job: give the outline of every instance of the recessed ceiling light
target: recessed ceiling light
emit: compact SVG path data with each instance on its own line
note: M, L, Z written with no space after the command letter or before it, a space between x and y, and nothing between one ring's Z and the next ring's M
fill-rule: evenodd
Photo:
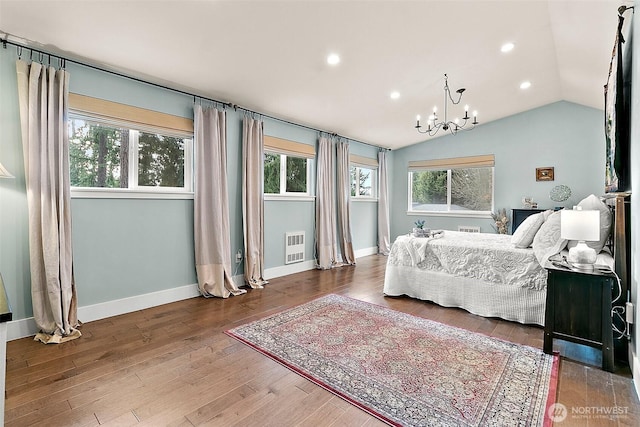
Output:
M505 53L509 52L514 49L515 46L514 43L509 42L504 44L501 46L501 50L504 54Z
M340 62L340 58L339 55L335 54L330 54L327 58L327 63L331 65L336 65Z
M390 93L390 98L396 100L394 99L398 99L400 97L400 93L398 91L394 91Z
M523 81L520 85L520 89L527 89L531 87L531 82L529 81Z

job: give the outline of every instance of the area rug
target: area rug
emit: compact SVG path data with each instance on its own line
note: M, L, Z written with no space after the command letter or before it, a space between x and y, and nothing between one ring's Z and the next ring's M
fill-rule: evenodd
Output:
M552 424L545 411L555 402L558 362L557 356L546 355L541 350L504 341L392 310L384 307L337 295L329 295L225 332L230 335L391 425L422 426L541 426Z

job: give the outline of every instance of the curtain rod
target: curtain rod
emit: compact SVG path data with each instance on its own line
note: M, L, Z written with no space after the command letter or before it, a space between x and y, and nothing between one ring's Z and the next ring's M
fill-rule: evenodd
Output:
M7 44L12 45L19 49L28 49L32 54L35 52L41 55L49 57L49 63L52 57L59 60L72 63L106 73L131 80L141 83L193 97L195 102L196 98L222 105L224 108L228 107L248 113L254 114L287 124L311 130L316 132L325 133L377 148L391 151L388 148L342 136L332 132L326 131L302 124L294 122L255 111L229 102L225 102L188 92L175 88L144 80L139 78L73 59L48 52L8 40L8 33L5 38L0 40L4 49L7 49Z

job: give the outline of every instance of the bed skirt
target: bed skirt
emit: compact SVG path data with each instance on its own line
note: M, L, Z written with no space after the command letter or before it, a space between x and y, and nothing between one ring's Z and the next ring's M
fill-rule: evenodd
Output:
M446 307L459 307L479 316L488 317L496 317L525 324L536 324L544 327L546 296L546 288L538 290L510 285L502 285L465 277L454 276L446 273L418 269L414 267L387 264L383 291L385 295L392 296L406 295L418 299L431 301Z

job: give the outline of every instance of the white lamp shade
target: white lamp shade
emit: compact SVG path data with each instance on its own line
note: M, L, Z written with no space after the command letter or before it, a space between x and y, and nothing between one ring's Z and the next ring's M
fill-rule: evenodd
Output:
M4 166L0 163L0 178L14 178L14 176L10 174Z
M590 241L598 241L600 238L600 212L596 210L565 210L561 210L561 237L567 240Z

